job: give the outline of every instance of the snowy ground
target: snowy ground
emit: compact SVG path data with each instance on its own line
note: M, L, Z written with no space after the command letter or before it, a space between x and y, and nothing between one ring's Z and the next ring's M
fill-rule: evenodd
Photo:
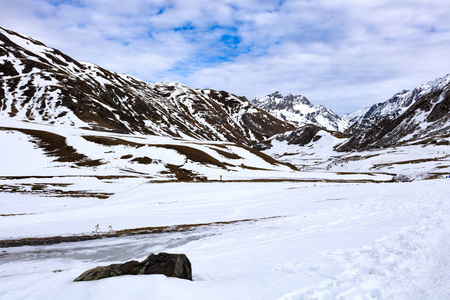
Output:
M450 148L448 144L435 144L407 145L396 147L370 150L358 152L340 152L334 151L333 147L343 142L346 139L338 138L325 131L321 131L317 134L322 137L317 142L312 142L304 146L292 145L288 145L286 141L282 141L272 140L273 147L263 152L279 160L293 164L302 170L318 172L325 171L336 173L349 173L360 174L366 172L375 175L384 173L391 174L404 179L409 180L432 178L444 178L450 176Z
M3 214L17 214L0 217L0 239L24 236L46 236L91 231L97 223L103 229L112 224L114 229L135 227L202 223L251 219L256 220L217 226L203 226L191 231L113 238L73 243L64 243L48 246L28 246L0 249L0 299L450 299L450 260L448 256L450 227L449 178L401 183L371 183L355 184L288 182L254 183L145 183L133 188L116 187L117 193L108 199L86 198L52 198L14 193L0 194ZM141 260L151 253L163 252L185 253L192 262L194 282L156 275L124 276L92 282L72 282L74 278L89 268L135 259Z
M148 227L191 225L190 231L128 236L42 246L9 247L0 249L0 299L292 299L450 299L450 242L450 197L450 157L447 145L409 146L356 153L336 153L331 148L341 140L327 134L316 143L300 147L276 141L267 154L295 165L303 171L295 171L286 165L275 163L252 151L231 143L207 142L162 137L118 134L13 121L0 118L0 242L16 239L82 235L92 235L97 223L104 232L111 226L115 231ZM160 252L185 253L192 262L194 281L189 281L156 275L116 277L93 282L72 282L83 271L97 266L143 259L150 254ZM205 182L177 182L173 165L203 177ZM72 148L53 157L49 152L59 141Z

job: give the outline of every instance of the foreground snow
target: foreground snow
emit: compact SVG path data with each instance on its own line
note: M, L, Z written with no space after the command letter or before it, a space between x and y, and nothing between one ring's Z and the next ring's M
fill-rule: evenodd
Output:
M202 223L251 219L255 220L218 226L203 226L191 231L126 237L48 246L30 246L0 249L0 298L5 299L450 299L449 233L450 229L449 179L441 179L406 183L381 183L347 184L325 183L180 183L146 184L119 192L107 199L88 199L31 197L19 194L0 194L2 202L7 201L8 214L27 214L0 217L0 238L27 236L47 236L64 233L81 233L92 230L97 223L104 229L111 224L115 229L136 227ZM144 259L148 254L162 252L185 253L193 264L193 282L156 275L118 277L92 282L71 282L84 270L100 265Z

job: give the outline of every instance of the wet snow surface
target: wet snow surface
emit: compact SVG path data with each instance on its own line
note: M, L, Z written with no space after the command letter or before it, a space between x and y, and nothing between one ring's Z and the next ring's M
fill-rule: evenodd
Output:
M201 226L190 231L132 236L44 246L28 246L0 249L0 299L450 299L449 257L450 207L450 178L400 183L373 183L351 184L294 182L194 183L144 183L133 187L122 185L109 187L117 193L108 199L50 198L17 194L0 194L2 202L7 201L9 213L18 215L0 217L0 234L2 238L26 236L47 236L69 232L85 233L97 224L104 230L111 224L114 229L147 226L190 224L250 219L255 220L221 225ZM163 252L185 253L192 262L194 282L157 275L127 276L111 278L93 282L71 282L74 278L89 268L132 260L141 260L151 253ZM92 209L96 215L88 212Z

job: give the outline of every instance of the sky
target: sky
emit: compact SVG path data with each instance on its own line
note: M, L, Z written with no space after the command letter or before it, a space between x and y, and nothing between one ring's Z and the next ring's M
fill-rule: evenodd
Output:
M183 83L193 88L208 88L227 91L251 99L278 91L285 95L289 93L305 95L314 105L321 104L342 115L386 100L399 91L413 88L450 72L450 2L446 0L290 0L283 1L251 0L6 0L0 0L0 26L34 38L49 46L60 50L76 60L90 62L115 72L128 74L148 82L170 81Z

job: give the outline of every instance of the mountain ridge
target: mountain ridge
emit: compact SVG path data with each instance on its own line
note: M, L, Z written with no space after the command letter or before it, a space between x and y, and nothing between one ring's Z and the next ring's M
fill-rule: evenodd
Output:
M421 96L408 107L403 113L396 117L392 118L384 118L367 130L361 131L352 135L348 140L338 147L338 150L343 151L361 150L375 148L390 147L407 144L436 143L443 141L447 143L446 139L450 137L450 82L443 81L445 85L439 84L437 88Z
M276 135L288 134L287 138L293 143L309 141L318 129L342 132L351 138L339 149L356 150L371 147L389 146L389 139L384 136L390 136L393 146L404 138L399 131L394 135L388 132L407 119L415 125L417 109L428 112L424 107L428 107L433 116L441 116L435 120L426 116L428 131L441 135L445 124L440 120L448 113L447 98L432 97L433 93L446 95L450 81L450 75L433 80L410 91L404 90L389 99L341 118L322 105L314 106L305 96L289 94L285 96L278 92L251 101L224 91L208 89L193 89L180 83L165 82L159 83L148 83L128 75L114 73L92 63L78 62L57 50L46 46L42 43L9 30L0 28L0 116L46 124L57 124L95 130L131 134L137 133L198 140L232 142L248 146L254 146ZM402 125L405 132L416 137L408 140L431 136L424 131L414 134L414 128ZM356 121L344 131L348 122ZM439 112L432 112L436 104Z
M449 83L450 83L450 74L445 75L447 76L440 77L423 84L411 90L404 90L394 95L386 101L377 103L369 107L364 108L352 113L344 115L343 118L348 121L350 126L345 131L346 134L350 135L364 131L370 130L370 128L385 119L389 119L391 120L396 118L406 111L410 106L423 96L437 90L441 89Z
M207 90L195 90L178 83L148 83L127 75L112 72L90 63L81 63L55 49L46 46L40 42L6 29L0 29L0 73L2 77L0 88L0 115L23 120L126 133L139 133L217 141L227 141L240 143L249 146L273 135L293 129L294 127L251 105L247 99L223 91Z

